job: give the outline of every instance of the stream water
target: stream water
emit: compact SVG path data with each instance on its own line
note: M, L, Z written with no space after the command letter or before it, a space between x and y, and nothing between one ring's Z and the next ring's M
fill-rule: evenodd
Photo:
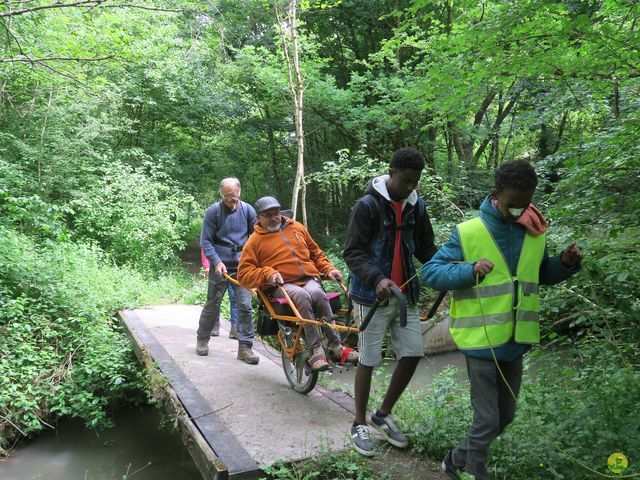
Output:
M47 431L27 442L11 452L11 456L0 461L0 479L5 480L117 480L121 479L150 480L200 480L201 476L182 443L178 434L169 427L161 427L161 414L151 406L140 410L121 411L115 415L113 428L100 431L88 429L78 420L62 420L55 431Z

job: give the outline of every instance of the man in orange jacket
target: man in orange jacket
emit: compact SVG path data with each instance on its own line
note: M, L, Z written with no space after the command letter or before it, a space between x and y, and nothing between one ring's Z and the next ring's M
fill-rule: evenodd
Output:
M334 322L330 304L320 281L320 275L324 274L328 280L342 281L342 273L334 267L303 225L281 214L281 206L276 198L268 196L259 199L256 203L257 222L254 228L254 234L250 236L242 251L238 268L237 277L240 284L246 288L257 288L282 284L303 318L312 319L316 318ZM304 327L307 340L313 351L309 364L312 369L319 371L328 369L329 367L316 326L306 323ZM339 334L327 326L322 327L327 338L333 359L337 361L355 362L358 358L357 352L341 345ZM280 290L275 290L273 296L281 295Z

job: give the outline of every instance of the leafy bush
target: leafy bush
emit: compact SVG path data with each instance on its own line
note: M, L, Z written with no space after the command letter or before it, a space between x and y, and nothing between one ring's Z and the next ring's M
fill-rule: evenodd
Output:
M640 431L640 419L630 405L634 405L640 397L640 376L629 360L633 345L616 347L604 341L592 339L560 348L534 350L525 363L525 372L515 421L492 445L488 464L491 478L497 480L505 478L546 480L551 479L579 480L596 477L578 463L602 473L608 474L606 461L610 453L624 452L636 465L624 473L637 472L637 455L640 450L640 437L630 433ZM404 393L394 410L400 424L412 442L416 451L440 459L467 435L472 416L467 383L460 383L454 377L456 370L450 367L437 376L428 392ZM563 357L562 366L558 367L558 355Z
M153 282L128 267L114 267L107 262L104 254L98 248L72 243L34 243L30 238L0 225L0 448L19 432L26 435L41 429L56 416L71 416L80 418L92 427L109 425L106 411L111 403L125 399L136 402L143 400L140 394L141 379L140 372L126 337L112 316L117 309L169 299L189 284L186 274L172 274Z
M585 252L582 272L569 281L572 293L563 288L544 291L543 313L555 321L551 324L561 331L569 328L579 336L592 332L602 336L613 336L621 340L634 338L640 341L640 301L636 293L640 290L640 249L637 240L640 229L638 210L640 206L640 191L637 187L637 180L640 173L640 148L636 140L640 119L637 114L623 122L604 129L586 138L579 145L571 146L539 165L539 170L556 171L561 180L547 185L550 217L552 221L552 233L550 240L551 247L562 247L575 239ZM610 327L615 322L615 330Z
M184 237L190 226L189 209L192 203L192 198L182 192L159 172L152 170L151 175L118 162L104 168L103 176L96 185L80 194L71 204L75 212L74 221L74 231L83 238L97 240L104 250L108 251L119 264L128 264L154 270L164 269L166 265L177 262L174 251L185 246Z

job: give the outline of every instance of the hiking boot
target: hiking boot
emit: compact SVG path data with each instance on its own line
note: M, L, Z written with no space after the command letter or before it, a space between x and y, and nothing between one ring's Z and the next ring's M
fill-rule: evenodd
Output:
M229 332L229 338L234 339L238 338L237 337L237 327L236 325L232 325Z
M196 351L197 355L202 356L207 356L209 351L208 344L208 339L199 339L198 337L197 342Z
M406 448L409 443L407 439L396 425L392 415L381 416L376 409L371 415L370 424L383 435L386 441L399 448Z
M449 451L445 457L442 462L441 467L442 472L446 474L450 479L455 480L475 480L475 477L455 467L452 462L451 451Z
M259 363L259 357L253 353L251 347L245 344L239 344L237 358L242 361L249 364L254 365Z
M363 455L368 456L374 456L375 452L374 453L373 445L368 425L355 425L355 424L351 426L351 439L353 447L357 452Z
M219 335L219 324L217 325L215 325L212 330L210 336L213 337L218 337Z

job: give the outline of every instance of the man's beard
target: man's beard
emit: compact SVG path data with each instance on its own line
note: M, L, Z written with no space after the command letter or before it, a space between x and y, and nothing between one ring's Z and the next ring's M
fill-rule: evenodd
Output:
M270 225L266 227L267 231L272 232L276 232L280 230L280 225Z

